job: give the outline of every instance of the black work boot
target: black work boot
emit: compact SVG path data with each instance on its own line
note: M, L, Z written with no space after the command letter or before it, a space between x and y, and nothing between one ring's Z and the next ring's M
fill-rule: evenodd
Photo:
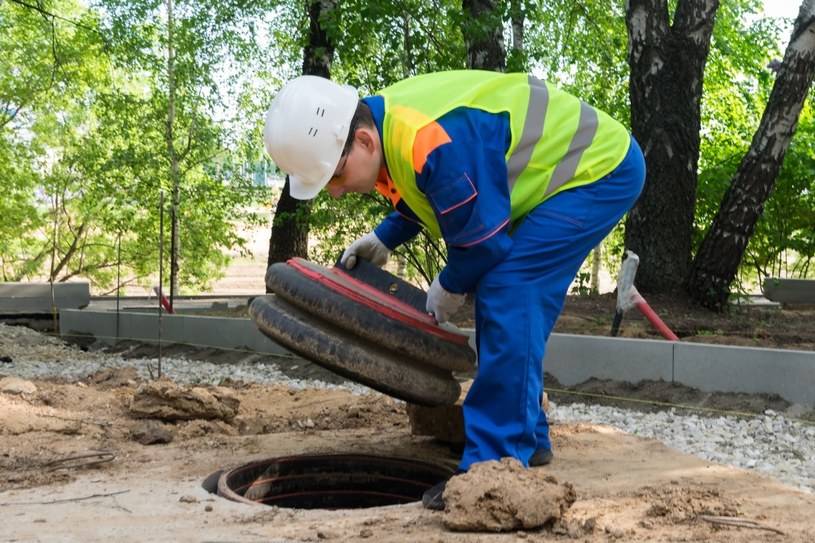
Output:
M447 482L453 477L465 473L467 470L458 469L451 477L435 485L424 493L422 497L422 504L427 509L440 511L445 509L445 503L443 497Z
M446 486L447 480L445 480L435 485L424 493L422 497L422 503L425 508L438 511L444 510L445 506L445 503L443 499L443 495Z
M553 460L553 454L551 450L547 449L537 449L529 459L529 467L542 466L548 464Z

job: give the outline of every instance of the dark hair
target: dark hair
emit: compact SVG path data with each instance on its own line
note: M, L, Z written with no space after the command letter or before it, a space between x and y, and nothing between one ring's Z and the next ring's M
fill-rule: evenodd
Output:
M373 116L369 106L363 102L359 101L355 112L350 124L349 132L341 155L342 156L346 155L350 150L353 143L355 133L358 127L362 126L370 128L374 126Z

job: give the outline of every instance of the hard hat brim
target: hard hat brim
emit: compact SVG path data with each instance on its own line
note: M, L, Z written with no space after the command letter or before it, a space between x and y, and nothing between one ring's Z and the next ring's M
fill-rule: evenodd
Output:
M291 197L298 200L310 200L316 197L319 193L327 184L330 179L330 176L323 182L311 184L306 184L298 176L290 175L289 178L289 189Z

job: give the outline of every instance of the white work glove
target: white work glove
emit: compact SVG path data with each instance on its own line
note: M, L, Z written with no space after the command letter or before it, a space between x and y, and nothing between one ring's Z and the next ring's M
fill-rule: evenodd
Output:
M438 323L442 323L447 322L452 315L459 309L465 300L465 295L461 294L456 294L446 291L440 284L438 275L435 277L427 293L427 297L426 308L427 312L434 315Z
M353 242L343 253L341 257L340 262L345 268L350 270L356 266L358 256L368 260L378 267L382 267L388 261L391 251L379 239L375 233L371 232Z

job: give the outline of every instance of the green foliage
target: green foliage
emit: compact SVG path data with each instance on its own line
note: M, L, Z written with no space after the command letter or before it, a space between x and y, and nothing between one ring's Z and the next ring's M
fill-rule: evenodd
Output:
M588 103L605 111L625 124L629 123L627 44L627 34L622 2L607 2L596 0L577 2L566 0L545 0L536 2L529 0L521 3L525 6L526 38L525 49L530 65L522 67L576 95Z
M241 140L227 132L220 112L231 111L224 106L223 93L230 87L220 80L224 57L240 58L253 48L243 23L257 12L239 10L236 5L176 4L175 53L175 117L170 148L168 134L167 36L165 2L100 2L98 11L68 0L41 4L53 17L5 3L0 6L0 26L20 30L10 38L19 42L30 57L11 56L8 71L31 74L24 85L2 81L4 96L9 96L0 146L0 172L6 177L10 189L2 204L0 255L4 280L49 278L58 281L79 277L90 280L96 292L106 292L118 285L137 283L147 287L156 283L159 266L159 227L163 210L165 270L169 270L169 192L172 160L179 164L180 281L187 292L204 289L212 279L219 277L228 261L227 251L245 250L246 242L238 234L238 226L259 222L254 206L260 195L251 180L252 169L244 167L245 156L225 150L227 142ZM165 197L164 211L158 204L163 190Z
M228 252L246 250L237 226L258 223L271 194L252 185L253 165L268 163L260 143L264 110L281 83L300 73L308 31L307 2L298 0L210 3L175 1L174 49L175 109L172 138L168 140L169 81L167 67L167 0L46 0L36 4L40 11L12 2L0 2L0 175L5 193L0 201L0 269L3 280L49 277L90 279L98 292L109 292L118 283L150 286L157 281L161 192L165 196L164 269L169 270L169 216L173 158L179 162L181 284L187 293L203 289L223 272ZM627 41L623 2L536 0L504 2L500 20L468 22L458 0L344 0L322 21L337 47L331 77L369 94L410 75L465 66L467 47L461 28L489 32L493 24L503 24L509 45L511 17L524 18L524 49L510 50L508 71L535 73L627 123L629 119ZM775 79L767 64L778 57L779 28L775 22L757 17L760 0L720 2L705 81L696 227L697 244L712 221L727 185L749 145ZM772 196L750 242L738 281L745 285L765 275L806 276L815 251L813 180L814 113L807 105ZM335 202L322 193L310 214L315 261L332 264L346 245L373 228L391 208L379 195L353 196ZM427 284L444 264L444 247L422 235L393 255L408 277ZM603 243L603 264L614 273L623 251L621 224Z
M588 296L597 293L592 291L591 284L591 273L580 270L575 279L576 282L572 288L571 293L574 295Z
M400 0L389 2L372 2L365 0L346 0L339 5L338 16L331 30L337 47L337 59L332 68L332 78L352 85L368 95L408 76L448 69L461 69L465 68L466 46L460 31L461 3L451 0Z
M3 196L0 200L0 281L13 281L26 273L28 258L37 253L37 245L32 238L20 236L21 231L35 231L42 226L43 217L39 213L32 194L37 179L36 174L30 167L31 161L22 159L29 153L21 143L11 141L4 132L0 141L0 179L3 179Z

